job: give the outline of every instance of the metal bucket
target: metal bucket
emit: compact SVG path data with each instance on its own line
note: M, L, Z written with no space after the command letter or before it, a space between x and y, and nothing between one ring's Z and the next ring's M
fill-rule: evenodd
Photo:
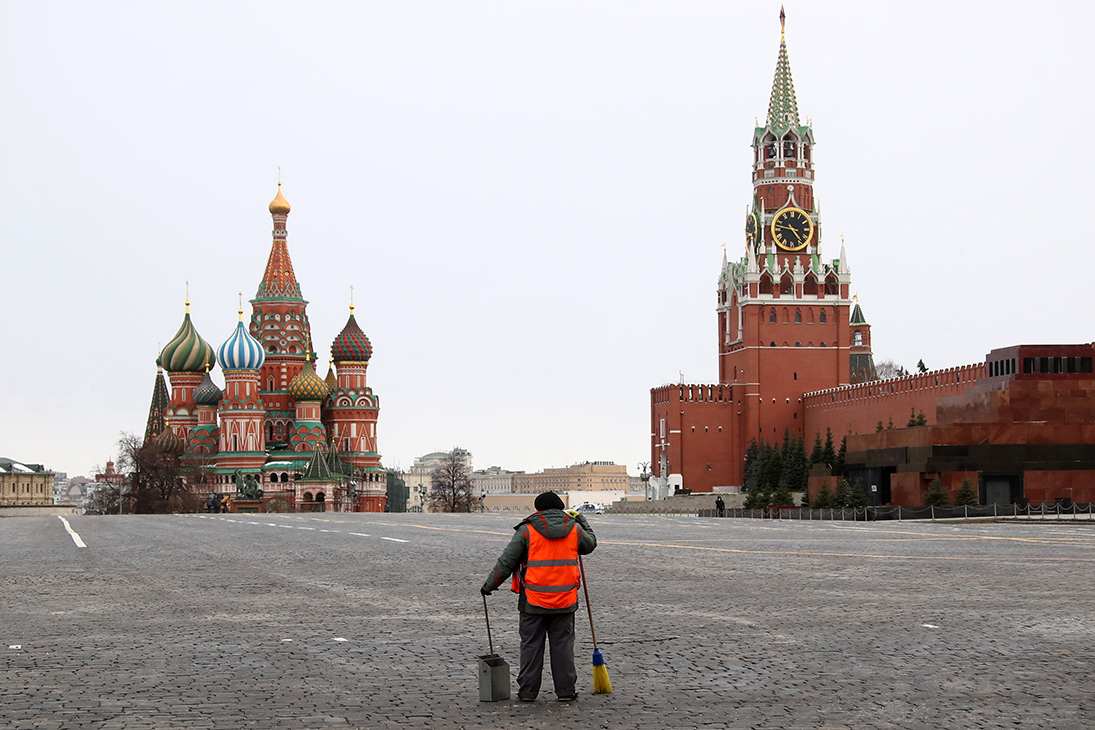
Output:
M506 700L510 698L510 673L508 664L497 654L486 654L478 657L479 686L480 700L487 702Z

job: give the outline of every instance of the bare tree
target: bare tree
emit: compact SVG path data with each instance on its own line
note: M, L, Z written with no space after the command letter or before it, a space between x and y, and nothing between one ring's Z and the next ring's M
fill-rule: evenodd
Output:
M431 487L428 499L430 510L436 512L470 512L474 503L473 488L470 476L470 469L465 458L466 453L461 450L455 449L446 454L439 466L431 472Z
M187 471L181 464L178 454L167 451L155 439L146 443L133 434L123 433L119 440L118 471L126 475L122 487L123 509L138 513L160 513L178 511L195 511L200 500L188 487Z
M902 366L896 363L892 360L885 360L876 364L875 370L877 378L882 380L906 376L909 375L908 371Z

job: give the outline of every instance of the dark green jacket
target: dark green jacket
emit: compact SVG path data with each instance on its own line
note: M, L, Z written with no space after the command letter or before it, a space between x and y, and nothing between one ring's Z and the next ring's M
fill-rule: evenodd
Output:
M597 545L596 537L584 515L572 516L561 510L551 509L534 513L514 527L516 533L507 546L483 585L483 589L492 591L502 586L513 573L522 569L528 558L529 541L521 527L528 525L549 539L558 539L567 535L570 529L578 529L578 554L583 555L591 553ZM527 603L523 586L520 591L518 608L520 612L542 614L571 613L577 609L577 600L572 606L555 609L542 608Z

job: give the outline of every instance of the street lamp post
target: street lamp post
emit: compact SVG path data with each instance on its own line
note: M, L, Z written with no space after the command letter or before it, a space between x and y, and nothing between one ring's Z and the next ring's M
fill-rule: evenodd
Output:
M651 476L649 470L650 462L641 462L637 465L640 472L640 478L644 485L644 501L651 501L650 499L649 484Z

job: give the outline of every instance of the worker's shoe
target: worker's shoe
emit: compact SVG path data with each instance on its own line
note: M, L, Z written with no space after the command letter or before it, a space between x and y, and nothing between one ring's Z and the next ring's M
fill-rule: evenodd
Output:
M562 695L558 696L558 701L563 702L572 702L578 699L577 693L566 695Z
M518 692L518 700L521 702L536 702L536 695L524 695Z

